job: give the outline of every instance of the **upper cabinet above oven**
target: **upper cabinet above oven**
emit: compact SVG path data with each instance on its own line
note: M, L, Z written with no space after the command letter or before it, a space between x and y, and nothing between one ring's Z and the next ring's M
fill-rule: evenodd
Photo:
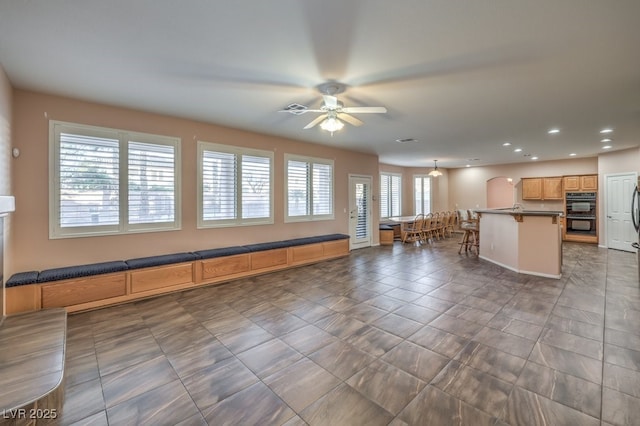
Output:
M563 200L564 196L562 185L562 177L546 177L542 178L522 178L522 200Z
M564 176L564 191L570 192L571 191L597 191L598 187L598 175L583 175L579 176Z

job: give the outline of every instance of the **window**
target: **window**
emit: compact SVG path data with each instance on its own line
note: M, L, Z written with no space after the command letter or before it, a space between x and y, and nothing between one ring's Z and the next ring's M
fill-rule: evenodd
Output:
M198 228L211 227L266 224L273 224L273 187L273 153L268 151L254 150L203 142L198 142L198 173L199 177L198 212Z
M401 174L381 173L380 194L380 212L381 218L386 218L394 216L401 216Z
M285 209L286 215L285 222L312 220L325 220L334 218L333 185L333 161L328 160L303 157L285 154L285 164L286 204Z
M179 200L179 139L55 121L50 121L50 238L60 238L180 229Z
M415 175L414 178L414 190L415 210L415 214L426 214L431 213L431 177L427 175Z

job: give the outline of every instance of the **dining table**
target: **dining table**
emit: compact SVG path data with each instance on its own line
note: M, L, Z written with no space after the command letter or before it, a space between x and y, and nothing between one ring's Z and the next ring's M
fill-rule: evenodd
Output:
M402 229L404 229L407 224L411 224L415 222L416 214L411 216L396 216L387 218L389 222L390 222L396 225L396 227L394 227L394 239L403 240L402 233ZM397 229L397 233L396 231L395 229Z

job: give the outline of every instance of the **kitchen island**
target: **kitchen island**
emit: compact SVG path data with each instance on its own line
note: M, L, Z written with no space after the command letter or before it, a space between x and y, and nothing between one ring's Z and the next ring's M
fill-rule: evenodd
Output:
M486 209L477 211L479 218L479 257L493 263L519 273L561 279L562 253L561 212L505 209Z

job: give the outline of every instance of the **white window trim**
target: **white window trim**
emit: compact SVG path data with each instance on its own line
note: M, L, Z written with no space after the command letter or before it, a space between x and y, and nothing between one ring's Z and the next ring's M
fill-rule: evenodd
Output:
M285 153L284 158L284 174L285 178L284 199L285 205L284 207L285 223L331 220L335 219L335 168L334 161L330 159L326 159L290 154ZM311 165L316 164L329 165L331 168L331 214L313 214L298 216L289 216L289 193L288 164L290 160L294 161L305 162ZM308 201L313 212L313 194L312 190L313 184L313 173L311 173L308 185Z
M416 192L415 183L416 178L423 178L423 180L429 180L430 186L429 210L429 212L433 213L433 194L431 190L433 189L433 178L427 174L417 174L413 175L412 186L412 190L413 206L414 214L419 214L415 210L416 205L415 192Z
M270 224L274 224L274 153L271 151L246 148L203 141L197 141L197 229L229 227L250 226ZM270 159L270 168L269 203L270 215L266 218L252 218L244 219L240 216L234 219L204 220L203 203L203 151L221 152L239 155L251 155L267 157ZM241 216L242 209L241 185L242 175L240 171L236 187L239 192L236 196L237 210Z
M383 175L393 177L398 177L400 180L399 195L398 193L399 212L398 216L402 216L402 181L402 174L400 173L382 172L380 174L380 192L382 192L382 177ZM390 216L382 216L381 214L381 219L386 219ZM380 204L382 200L380 198Z
M49 239L58 239L85 237L181 230L181 142L180 138L129 131L53 120L49 121ZM119 140L119 225L108 225L64 228L60 226L60 141L59 134L65 132L110 138ZM160 145L174 146L174 218L173 222L139 224L128 224L128 145L128 141L143 142Z

